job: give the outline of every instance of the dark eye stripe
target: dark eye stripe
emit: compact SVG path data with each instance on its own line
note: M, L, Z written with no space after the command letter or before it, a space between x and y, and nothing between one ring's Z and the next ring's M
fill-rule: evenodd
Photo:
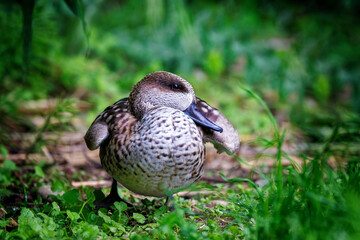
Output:
M181 91L185 90L184 89L184 86L182 84L176 83L172 82L174 83L170 83L169 86L172 90Z
M158 82L160 85L167 89L171 89L172 91L183 92L187 92L187 88L186 87L182 82L177 80L178 79L160 79L162 80Z

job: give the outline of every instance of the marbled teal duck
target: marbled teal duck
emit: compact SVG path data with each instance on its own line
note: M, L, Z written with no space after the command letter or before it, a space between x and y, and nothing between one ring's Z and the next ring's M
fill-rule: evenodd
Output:
M196 96L192 87L189 83L180 77L168 72L155 72L149 74L134 86L128 98L121 99L104 110L94 121L87 132L84 138L89 149L93 150L100 147L100 157L103 168L114 178L110 195L104 200L104 204L111 204L115 201L121 200L117 193L117 181L134 193L147 196L162 197L172 190L192 184L202 176L205 158L205 151L204 142L212 142L219 151L225 149L234 153L239 147L240 143L237 132L223 114Z

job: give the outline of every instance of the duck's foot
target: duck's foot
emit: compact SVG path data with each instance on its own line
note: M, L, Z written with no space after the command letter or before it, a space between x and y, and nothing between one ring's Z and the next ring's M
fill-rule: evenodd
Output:
M131 204L119 197L117 189L117 183L115 179L113 179L111 190L110 194L102 200L97 202L94 202L94 205L99 208L103 207L106 208L113 206L114 202L123 202L129 207L133 207L133 205Z

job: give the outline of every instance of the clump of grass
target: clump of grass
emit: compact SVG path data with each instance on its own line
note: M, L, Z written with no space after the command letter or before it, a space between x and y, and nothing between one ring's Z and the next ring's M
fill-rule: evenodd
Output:
M341 170L335 171L326 164L326 153L315 157L304 160L303 168L300 173L292 167L285 168L285 173L279 171L275 171L273 176L268 178L269 184L260 191L264 196L263 201L253 201L247 207L249 211L248 217L254 220L254 225L248 225L248 237L251 239L278 239L291 236L294 239L335 239L341 236L344 239L354 239L358 238L360 233L358 227L360 223L359 215L353 213L359 213L360 209L359 205L355 203L360 201L360 188L356 188L354 183L359 180L360 173L358 164L346 171Z
M260 189L254 186L255 193L246 194L246 198L231 198L234 203L247 209L246 221L244 232L246 239L336 239L358 239L360 235L360 204L360 187L359 183L360 177L360 157L352 157L345 168L334 169L327 163L332 153L330 145L337 138L342 127L346 128L346 126L335 126L333 132L324 145L321 152L312 157L303 155L303 164L300 170L290 166L284 169L281 164L282 157L286 155L281 149L286 134L280 132L274 119L266 105L252 90L245 90L251 95L265 108L270 120L274 125L274 140L269 142L268 146L277 146L278 151L275 157L277 161L276 167L270 176L264 176L269 183ZM247 179L232 179L231 181L250 181ZM244 201L247 197L248 201Z

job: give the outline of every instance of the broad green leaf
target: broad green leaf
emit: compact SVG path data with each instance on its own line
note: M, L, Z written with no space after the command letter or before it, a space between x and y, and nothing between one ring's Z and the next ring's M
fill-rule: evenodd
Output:
M106 223L111 223L111 221L112 221L110 217L103 213L104 212L99 211L98 214L105 222Z
M115 208L121 212L125 211L126 209L127 211L127 207L126 203L122 202L115 202L114 204Z
M99 211L98 214L105 222L104 226L106 226L109 230L113 232L116 228L117 230L115 231L119 230L125 233L126 231L123 225L117 222L116 222L110 218L110 217L103 213L104 212ZM115 229L114 229L113 227L115 227Z
M86 222L82 221L81 221L71 229L74 234L75 235L71 238L74 239L76 235L76 239L110 239L109 236L107 238L104 232L100 231L99 227L96 225L90 224Z
M57 224L55 223L53 218L43 213L37 213L37 215L42 217L44 221L44 225L43 229L46 231L47 229L48 235L52 235L52 232L50 231L54 231L57 227Z
M170 209L166 206L163 206L161 207L155 211L154 215L157 217L161 216L169 210Z
M149 223L144 226L144 229L149 228L156 228L160 225L159 224L155 222L156 223Z
M146 218L141 214L137 213L133 213L133 218L138 222L142 224L145 222Z
M75 212L72 212L69 210L66 211L68 217L69 217L72 222L76 222L80 217L80 216L79 214Z
M45 175L43 171L39 166L35 166L34 170L35 168L35 175L41 178L43 178Z
M64 191L66 186L65 182L58 179L55 179L51 186L51 190L54 192L60 192Z
M20 217L22 217L24 219L29 219L34 218L34 214L30 209L26 208L22 208Z
M87 218L87 222L95 224L96 223L100 221L100 217L93 212L91 212L87 215L86 220Z
M65 204L68 205L76 205L80 202L78 198L79 198L80 194L79 195L79 191L78 189L74 189L72 190L71 190L63 194L62 198L65 200Z
M10 160L5 160L4 163L4 168L11 171L18 170L18 168L14 162Z
M37 233L41 231L42 227L42 222L40 218L36 217L32 211L33 210L31 210L27 208L22 208L21 213L18 219L19 229L20 230L26 230L24 229L29 228L32 230Z

